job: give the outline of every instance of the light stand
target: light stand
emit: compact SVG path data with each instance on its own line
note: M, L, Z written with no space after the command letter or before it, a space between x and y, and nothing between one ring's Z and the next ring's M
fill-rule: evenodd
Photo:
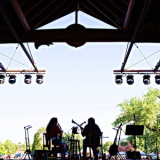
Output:
M24 154L21 159L26 159L27 155L28 157L29 160L31 159L32 156L33 158L33 154L31 152L30 148L29 135L29 131L28 130L33 127L29 125L24 127L25 133L26 149L24 153Z

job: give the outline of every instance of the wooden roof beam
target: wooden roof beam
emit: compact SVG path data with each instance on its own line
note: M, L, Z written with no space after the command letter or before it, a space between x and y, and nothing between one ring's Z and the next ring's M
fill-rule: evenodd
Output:
M21 23L22 24L25 31L28 32L30 31L30 27L23 13L19 4L17 0L10 0L12 4L14 9L16 12Z
M107 0L111 3L123 13L126 14L127 9L125 9L124 5L120 5L119 1L120 3L120 0ZM126 4L126 6L127 6L127 5Z
M41 24L50 16L56 11L58 10L56 9L59 9L62 5L66 4L67 0L62 1L64 2L58 1L58 4L55 5L51 8L53 9L49 11L46 15L42 17L37 21L35 21L35 23L31 25L33 29L35 29ZM58 16L60 15L73 5L72 2L71 4L67 6L67 4L64 10L62 11L60 11L62 12L57 15L56 16L56 17L60 17Z
M125 71L124 70L124 68L128 59L129 56L132 48L137 36L139 30L141 26L147 12L149 6L151 2L151 0L146 0L144 5L142 9L140 17L136 26L136 29L135 30L130 44L126 55L125 56L123 64L122 62L121 72Z
M22 7L24 15L28 14L30 11L31 11L38 5L43 1L45 0L34 0L34 1L27 6L27 8L25 5L24 10Z
M47 10L47 8L51 6L55 1L56 0L49 0L49 2L45 4L45 5L38 8L38 11L33 14L31 14L33 15L28 18L28 22L30 23L43 12L46 10ZM62 3L61 0L60 2ZM53 9L54 11L54 6Z
M106 5L100 1L96 1L107 10L121 21L124 22L124 16L121 12L117 12L111 5L112 4L107 3ZM122 17L122 15L123 15L123 16Z
M110 22L114 24L114 26L115 26L120 29L122 28L116 23L108 16L103 12L102 13L102 9L101 11L94 3L89 0L87 0L95 9L106 17Z
M22 48L28 58L33 66L38 73L37 65L36 67L36 65L34 61L31 57L24 45L20 39L17 33L16 32L16 31L10 20L5 12L5 10L4 10L2 5L0 2L0 11L2 16L8 25L11 31L15 38Z
M136 0L130 0L129 3L126 15L123 27L123 30L126 31L127 30L130 18L133 8L135 1Z

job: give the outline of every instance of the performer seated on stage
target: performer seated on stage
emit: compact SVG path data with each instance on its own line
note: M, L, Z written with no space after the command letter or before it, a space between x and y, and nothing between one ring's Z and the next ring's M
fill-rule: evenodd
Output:
M83 144L89 144L89 136L90 132L101 132L101 131L98 125L96 124L95 123L95 119L91 117L91 118L88 119L88 123L84 128L83 132L82 130L82 134L83 138L85 136L87 137L83 140ZM93 153L95 158L99 157L98 156L98 154L97 156L98 152L97 147L92 147ZM86 156L86 146L83 145L83 157L85 160Z
M47 133L50 139L51 137L52 139L52 144L55 145L59 145L59 144L63 145L64 149L64 153L65 152L69 149L68 148L67 144L62 141L61 140L62 135L63 133L59 126L58 125L58 119L54 117L52 118L51 119L47 126L46 131L47 129Z

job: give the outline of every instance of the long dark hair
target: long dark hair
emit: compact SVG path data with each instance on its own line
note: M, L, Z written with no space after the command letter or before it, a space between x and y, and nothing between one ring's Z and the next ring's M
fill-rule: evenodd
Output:
M51 119L48 124L46 129L47 133L50 133L53 126L53 122L57 122L58 121L56 117L55 117L51 118Z

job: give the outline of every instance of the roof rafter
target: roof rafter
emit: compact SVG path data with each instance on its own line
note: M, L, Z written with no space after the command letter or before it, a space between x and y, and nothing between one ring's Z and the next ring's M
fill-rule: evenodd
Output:
M29 24L30 23L37 17L41 14L49 7L56 1L54 0L49 0L49 2L44 5L43 5L37 9L40 11L33 13L35 14L31 14L33 15L28 18L28 20Z
M92 2L89 0L87 0L96 10L102 14L113 24L115 24L113 25L120 29L122 28L116 23L108 16L107 17L106 13L102 12L102 10L101 10L95 5L93 1Z
M147 12L149 6L151 2L151 0L146 0L144 5L142 9L140 17L136 26L136 29L135 30L130 44L126 55L125 56L123 64L122 62L121 72L125 71L124 70L124 68L128 59L129 56L132 48L137 36L139 29L141 26Z
M101 7L102 6L106 9L116 17L122 21L123 23L124 21L124 15L123 17L120 13L113 9L113 7L108 3L106 4L108 5L106 5L100 1L97 1L100 5L101 3Z
M125 19L123 27L123 30L126 31L128 27L129 22L132 11L135 1L136 0L130 0L128 7L128 8Z
M30 27L23 13L19 4L17 0L10 0L13 6L13 7L17 14L20 21L23 26L24 30L27 32L29 32L30 28Z
M34 23L31 25L33 29L35 29L41 24L50 16L53 14L55 13L53 12L55 12L62 6L66 4L67 0L64 0L63 3L60 1L57 3L55 3L57 4L52 7L52 11L51 9L42 19L42 17L37 21L36 21L34 25ZM59 14L55 16L55 20L57 16L58 17L70 7L73 5L72 3L70 4L67 6L67 4L65 8L62 12L61 10L61 14L60 12Z

